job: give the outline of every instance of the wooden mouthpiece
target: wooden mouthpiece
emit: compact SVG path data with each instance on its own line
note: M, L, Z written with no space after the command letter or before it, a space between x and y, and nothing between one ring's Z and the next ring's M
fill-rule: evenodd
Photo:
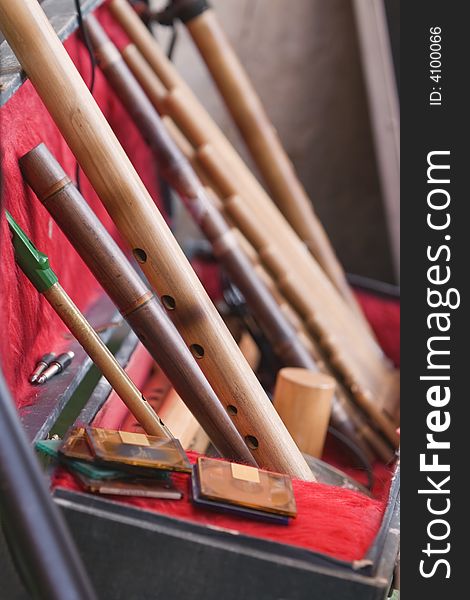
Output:
M40 144L19 159L23 176L131 326L143 344L168 377L179 394L201 424L222 456L256 465L250 452L198 366L188 348L156 298L148 289L122 252L44 144ZM161 299L170 308L174 298L167 296Z

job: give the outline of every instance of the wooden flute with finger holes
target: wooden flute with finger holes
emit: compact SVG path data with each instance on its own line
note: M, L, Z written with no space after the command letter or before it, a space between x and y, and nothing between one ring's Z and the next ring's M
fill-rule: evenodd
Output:
M302 320L306 328L321 350L329 366L348 391L360 410L369 417L374 427L396 448L399 441L395 424L386 413L386 407L399 397L399 374L384 355L370 331L351 311L292 228L264 191L217 126L182 79L126 0L111 0L110 10L133 42L121 51L126 61L160 114L170 116L195 149L197 162L222 200L225 212L255 248L263 265L272 276L278 288Z
M179 194L195 221L212 245L213 252L243 294L258 322L283 365L302 367L314 371L318 370L316 361L299 336L297 331L281 311L275 298L255 269L239 243L239 238L226 222L189 163L168 134L163 122L98 21L92 16L87 18L88 31L99 64L105 76L130 114L141 133L153 151L164 178ZM337 395L333 410L333 423L359 446L364 445L357 434L358 429L353 424L345 411L345 399L340 401Z
M174 299L175 309L168 312L224 407L237 406L237 413L233 421L260 466L307 480L313 480L312 472L215 308L124 151L36 0L0 0L0 28L6 39L94 188L142 267L150 283L160 297L168 295Z
M217 449L222 456L251 464L255 461L186 345L155 296L147 287L76 188L44 144L39 144L20 159L20 165L23 176L103 287L148 351L166 374L179 394L201 424ZM172 298L164 296L162 301L170 311Z

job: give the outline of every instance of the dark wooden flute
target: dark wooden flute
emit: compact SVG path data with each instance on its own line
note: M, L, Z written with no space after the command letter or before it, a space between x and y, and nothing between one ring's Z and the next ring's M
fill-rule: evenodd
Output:
M96 18L89 16L86 22L99 65L107 79L128 111L146 141L153 151L163 176L178 193L203 233L212 244L213 252L241 291L274 350L284 365L306 368L313 371L319 371L316 362L299 337L296 330L281 311L272 293L261 279L241 247L236 236L210 198L190 164L173 141L159 115ZM332 415L334 425L364 448L342 404L335 399Z
M103 287L146 348L170 380L178 393L203 427L222 456L246 462L250 464L256 464L246 445L219 401L180 335L165 313L157 298L152 294L76 188L43 142L23 156L19 161L24 178L44 205ZM162 302L171 302L163 297Z
M108 81L129 113L154 154L163 177L177 192L202 232L212 244L213 252L242 292L272 344L274 349L289 365L308 364L313 368L314 361L298 339L295 331L285 319L280 318L278 306L269 291L256 274L249 260L239 246L238 241L232 230L213 203L189 162L180 151L168 133L160 117L126 64L121 55L95 17L90 15L86 21L91 40L99 65Z

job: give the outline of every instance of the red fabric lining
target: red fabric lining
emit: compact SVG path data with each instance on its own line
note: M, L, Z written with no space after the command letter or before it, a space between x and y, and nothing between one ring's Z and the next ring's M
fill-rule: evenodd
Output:
M364 557L379 530L386 501L387 485L379 499L370 499L356 492L322 484L315 484L294 480L293 484L298 513L288 526L275 525L258 522L193 506L190 500L189 475L175 473L173 477L176 485L184 495L183 499L176 501L108 496L112 500L150 511L201 524L205 524L222 528L248 535L304 548L347 561L359 560ZM52 484L54 488L61 487L79 491L83 491L80 485L70 473L61 467L56 473ZM187 454L194 463L198 455L192 452Z
M40 142L45 142L70 177L75 180L75 159L29 81L0 109L0 138L2 158L2 203L25 230L39 249L48 254L51 266L58 275L60 283L78 306L84 311L102 289L32 192L23 184L17 159ZM65 328L43 297L39 295L15 265L6 219L2 218L0 225L0 254L2 261L0 304L3 325L0 331L0 357L4 374L19 408L34 403L37 389L28 383L28 378L37 359L46 352L61 350ZM152 196L160 207L157 173L152 155L143 142L140 135L97 68L94 96ZM88 84L90 81L90 62L88 54L77 34L73 34L64 45ZM83 194L109 231L121 242L109 217L83 173L81 173L81 186ZM96 12L116 40L125 40L126 36L103 7Z
M399 300L393 299L379 298L371 293L360 291L356 291L355 293L363 311L373 330L383 351L392 361L396 367L400 367L400 343L399 339L400 325L400 304Z

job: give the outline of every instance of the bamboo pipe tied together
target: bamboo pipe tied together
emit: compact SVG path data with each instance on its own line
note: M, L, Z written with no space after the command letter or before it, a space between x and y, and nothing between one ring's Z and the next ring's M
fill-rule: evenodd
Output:
M185 341L198 361L209 382L225 408L235 406L237 411L232 420L260 466L304 479L312 479L312 473L214 307L133 167L36 0L0 0L0 22L3 33L90 181L119 229L129 244L152 286L160 296L172 296L176 308L169 313Z

